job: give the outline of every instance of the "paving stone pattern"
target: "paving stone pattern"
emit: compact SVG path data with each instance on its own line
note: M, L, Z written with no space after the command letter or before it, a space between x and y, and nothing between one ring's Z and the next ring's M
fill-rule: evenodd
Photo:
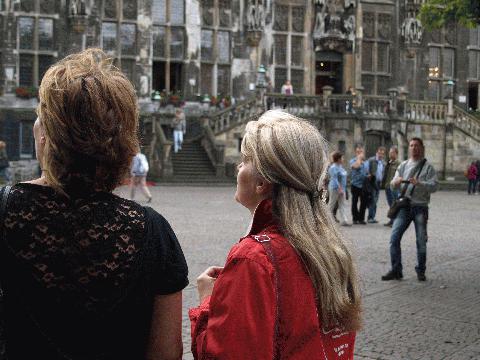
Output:
M390 228L383 227L386 211L386 201L383 193L379 201L379 224L360 225L341 229L353 245L359 268L363 292L364 320L364 329L358 333L356 345L356 359L399 359L403 360L424 359L446 359L450 360L480 359L480 196L469 196L462 192L440 192L433 195L430 213L427 269L427 283L421 283L417 281L414 269L416 259L415 238L413 224L407 231L402 242L404 273L404 281L382 282L379 277L388 270ZM152 206L167 218L179 238L189 265L190 285L184 290L184 359L193 359L190 349L190 326L187 315L187 309L198 304L195 278L209 265L222 265L230 248L246 231L250 218L250 213L233 200L235 189L231 187L180 187L159 186L153 188L154 201ZM118 191L122 195L128 195L124 187Z

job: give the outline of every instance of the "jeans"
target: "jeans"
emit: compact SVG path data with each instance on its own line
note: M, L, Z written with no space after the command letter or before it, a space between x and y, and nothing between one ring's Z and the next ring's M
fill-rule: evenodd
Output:
M401 249L401 240L404 233L407 229L412 221L414 222L416 236L417 258L417 265L415 269L417 273L424 274L426 269L426 257L427 233L428 207L424 206L413 206L400 209L397 216L394 220L390 242L390 251L392 271L398 273L402 272Z
M388 185L385 190L386 197L389 207L391 207L394 201L395 200L399 197L399 193L398 190L392 190Z
M367 205L366 202L366 198L364 193L362 189L352 185L351 187L352 199L352 203L351 207L352 213L352 218L354 222L357 221L364 221L365 219L365 213ZM358 202L360 199L360 208L358 208Z
M343 224L348 223L347 210L347 206L346 197L345 193L341 194L341 196L338 192L338 189L329 189L329 201L328 205L331 212L334 214L335 206L338 205L339 222Z
M379 188L373 188L371 194L371 200L369 204L368 211L368 219L370 220L374 220L376 216L377 204L379 196Z
M174 152L177 153L179 149L180 150L181 150L183 141L183 131L179 130L175 130L173 131L174 137Z
M476 192L476 179L472 179L474 180L468 180L468 194L474 193L473 194L477 193Z

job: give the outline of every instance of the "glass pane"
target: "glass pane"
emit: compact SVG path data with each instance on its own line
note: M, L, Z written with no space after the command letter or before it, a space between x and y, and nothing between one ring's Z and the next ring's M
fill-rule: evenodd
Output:
M166 0L153 0L152 8L152 12L153 22L156 23L166 23Z
M202 30L201 35L201 58L202 60L206 60L213 61L213 31L209 30Z
M33 43L34 23L34 19L29 17L18 17L18 27L20 44L19 45L20 49L33 49Z
M219 14L220 26L225 27L230 27L231 25L231 0L219 0Z
M207 26L213 26L214 2L213 0L202 0L201 3L202 23L202 25Z
M284 84L287 79L287 69L283 68L280 68L276 67L275 70L275 76L274 78L275 82L274 81L275 88L275 92L280 94L282 85ZM294 92L296 91L295 87L294 89L293 88Z
M274 25L274 30L281 31L288 31L288 23L289 7L287 6L277 5L275 6Z
M429 50L429 67L432 68L436 67L440 67L440 48L436 47L430 47Z
M53 50L53 34L54 28L53 19L40 18L38 24L38 45L40 50Z
M440 82L438 81L429 81L428 84L428 100L437 101L439 100L440 94Z
M373 44L375 43L369 42L364 42L366 41L362 42L362 70L365 71L373 71Z
M116 37L117 39L116 23L107 22L103 22L105 23L102 23L102 34L103 48L106 52L110 54L115 53L116 49Z
M217 73L217 93L220 97L220 95L225 96L230 94L230 67L228 66L218 66Z
M129 80L132 81L134 80L134 70L135 62L134 60L126 59L122 59L121 62L121 68L122 72L126 75Z
M130 0L126 1L123 1L123 18L125 19L136 20L137 18L137 1L135 0Z
M230 61L230 32L220 31L217 34L217 39L218 57L218 61L222 63L229 63Z
M136 36L136 25L134 24L121 24L121 43L122 55L135 55L136 51L135 52Z
M274 35L274 39L275 63L278 65L286 65L287 58L286 54L287 46L287 36L285 35Z
M105 0L104 5L104 17L107 18L116 18L116 0Z
M212 94L212 77L213 65L201 63L201 87L202 95L207 94Z
M443 52L443 76L449 78L453 78L454 76L454 49L446 48L445 48Z
M170 11L170 23L173 25L183 25L185 21L184 20L184 10L185 12L184 4L184 0L171 0L170 3L171 8Z
M377 45L377 72L381 72L388 73L390 69L389 62L389 44L379 43Z
M38 58L38 67L39 81L39 85L45 73L48 69L54 62L54 58L53 56L43 55L39 55Z
M184 36L183 29L179 28L171 28L171 34L170 53L170 57L173 59L183 59L184 55Z
M33 55L21 54L19 56L19 85L22 86L33 86L33 68L34 60Z
M20 5L20 10L24 12L33 12L35 9L35 4L34 0L21 0L23 1L19 1ZM10 2L13 3L13 1Z
M374 94L374 85L375 77L372 75L362 75L362 85L364 88L365 95L366 94Z
M33 155L33 145L34 147L33 138L33 123L31 122L22 121L21 123L20 121L20 154L23 155Z
M363 21L363 34L365 38L374 38L375 34L374 28L375 24L375 14L370 12L365 12L362 19Z
M293 88L293 92L296 94L300 94L304 93L303 88L304 71L302 70L296 70L292 69L291 72L291 83Z
M40 12L42 13L51 14L55 13L55 0L43 0L41 1L40 2Z
M473 29L470 29L469 32L469 44L475 46L477 46L478 42L478 37L479 33L477 28Z
M292 10L292 27L293 31L298 32L304 32L304 12L305 12L303 7L293 7Z
M391 86L390 77L382 76L378 76L377 79L377 95L388 95L388 91L387 91Z
M302 66L303 64L303 37L296 36L292 36L291 41L291 64L294 66Z
M155 26L153 28L153 56L156 57L165 57L165 27Z
M469 51L469 67L468 78L473 79L477 79L477 63L478 53L475 51Z

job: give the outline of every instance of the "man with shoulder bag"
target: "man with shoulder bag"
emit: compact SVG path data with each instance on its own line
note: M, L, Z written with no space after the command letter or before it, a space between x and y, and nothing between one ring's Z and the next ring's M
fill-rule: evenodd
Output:
M417 275L418 281L425 281L426 261L427 228L428 214L428 207L430 200L430 194L436 191L438 186L438 182L436 172L433 166L424 157L424 145L422 139L415 137L410 140L409 145L409 159L400 164L391 183L393 189L401 188L401 196L394 203L389 211L389 217L394 218L393 226L390 241L391 270L381 278L383 281L394 280L399 280L403 278L401 255L401 240L403 235L413 220L415 225L417 254L417 265L415 268Z

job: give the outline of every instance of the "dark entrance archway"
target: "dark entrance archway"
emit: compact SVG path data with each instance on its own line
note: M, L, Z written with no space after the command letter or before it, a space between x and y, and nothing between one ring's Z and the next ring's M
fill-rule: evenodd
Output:
M469 109L473 110L477 110L480 109L480 104L478 103L479 99L479 83L475 83L471 82L473 83L468 83L468 105Z
M392 140L390 134L382 131L372 130L366 132L364 137L365 151L367 158L375 155L378 147L383 146L387 149L386 154L388 156L388 149L392 144Z
M322 94L322 88L327 85L333 87L333 93L342 93L343 67L343 56L341 53L329 51L316 52L315 75L315 94Z

